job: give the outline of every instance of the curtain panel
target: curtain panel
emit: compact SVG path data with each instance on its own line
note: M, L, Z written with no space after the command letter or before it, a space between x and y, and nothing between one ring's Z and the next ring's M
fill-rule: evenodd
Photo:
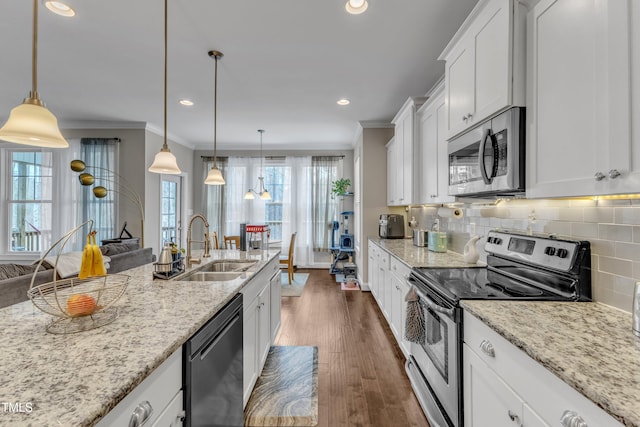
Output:
M115 139L95 138L81 138L80 143L80 158L88 165L94 166L86 170L96 178L94 186L82 187L81 221L93 219L98 241L115 237L117 232L118 208L120 190L120 178L118 174L118 156L119 140ZM107 190L107 196L101 199L94 197L92 190L96 186L104 186Z

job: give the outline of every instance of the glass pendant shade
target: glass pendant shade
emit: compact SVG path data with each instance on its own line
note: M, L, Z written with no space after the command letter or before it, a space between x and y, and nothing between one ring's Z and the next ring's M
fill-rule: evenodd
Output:
M255 197L253 191L250 189L245 193L244 198L246 200L251 200L255 199Z
M208 174L204 182L207 185L224 185L225 181L220 170L215 167L213 167L208 173Z
M155 155L154 161L149 168L149 172L164 174L180 174L181 172L180 168L178 167L176 157L170 152L168 148L165 151L164 147L162 150Z
M264 200L271 200L271 196L269 192L265 189L260 195L260 198Z
M58 127L57 119L46 107L34 104L24 103L11 110L10 116L6 123L0 130L0 139L9 142L33 146L53 148L67 148L69 144L62 135Z

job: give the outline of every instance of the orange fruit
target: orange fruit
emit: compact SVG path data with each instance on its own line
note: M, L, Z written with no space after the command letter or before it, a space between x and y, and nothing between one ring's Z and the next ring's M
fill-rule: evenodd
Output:
M96 309L96 300L92 296L85 294L77 294L69 297L67 301L67 312L70 316L75 317L84 316L92 314Z

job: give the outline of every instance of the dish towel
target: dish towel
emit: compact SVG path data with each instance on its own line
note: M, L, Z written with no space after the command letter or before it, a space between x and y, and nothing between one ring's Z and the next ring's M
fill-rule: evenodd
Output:
M425 344L425 322L424 315L416 289L413 285L405 297L405 302L407 303L405 327L405 337L408 341L423 345Z

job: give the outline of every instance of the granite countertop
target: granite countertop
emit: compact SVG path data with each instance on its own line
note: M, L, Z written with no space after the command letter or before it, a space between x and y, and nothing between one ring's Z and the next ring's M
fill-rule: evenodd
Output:
M371 241L412 268L446 268L483 267L486 265L480 262L471 264L464 261L463 255L455 252L449 251L445 253L440 253L429 251L427 247L420 247L413 245L413 241L411 238L399 239L382 239L378 237L369 237L370 242Z
M112 323L93 330L67 335L55 335L45 332L45 326L53 317L39 311L30 301L0 309L0 328L3 332L0 338L0 402L21 403L23 412L8 411L0 404L0 425L41 426L93 426L236 295L250 279L272 259L280 254L278 250L250 253L231 250L213 252L209 262L220 259L245 259L259 261L247 273L232 281L218 282L169 281L152 279L153 265L149 264L122 272L130 276L130 281L124 295L114 304L120 308L120 316Z
M635 338L631 330L632 320L630 314L600 303L496 301L475 301L465 300L460 305L542 365L626 426L640 427L640 341Z

